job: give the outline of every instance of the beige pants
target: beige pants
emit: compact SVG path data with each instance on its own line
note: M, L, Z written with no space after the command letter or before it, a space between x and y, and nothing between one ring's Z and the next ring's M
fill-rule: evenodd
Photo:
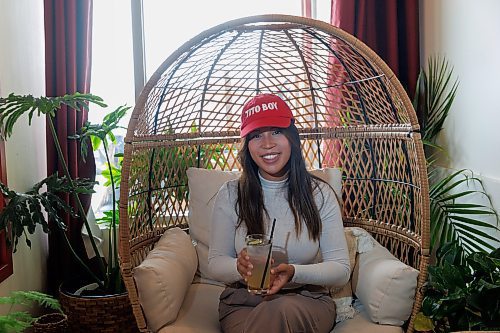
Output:
M278 293L278 294L264 297L250 294L244 287L239 288L227 287L220 296L219 311L219 320L224 333L249 333L256 332L275 333L288 332L327 333L331 331L335 323L336 311L334 302L325 289L317 286L305 286L301 288Z

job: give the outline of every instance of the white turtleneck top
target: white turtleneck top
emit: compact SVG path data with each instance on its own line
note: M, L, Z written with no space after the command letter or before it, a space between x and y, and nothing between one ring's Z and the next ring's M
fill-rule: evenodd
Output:
M308 284L330 286L341 286L348 282L350 274L347 246L342 223L340 209L333 190L326 184L320 181L319 190L315 191L314 196L320 215L322 223L322 230L318 241L313 241L309 238L306 225L302 222L302 230L297 238L294 222L294 218L287 200L287 180L279 181L270 181L260 177L262 186L265 206L269 215L270 221L266 221L267 234L270 234L272 219L277 218L273 238L273 257L276 265L285 262L293 265L296 270L291 282L298 284ZM237 228L237 219L236 207L238 179L224 183L219 191L215 200L211 223L211 238L208 258L210 275L215 279L229 284L241 280L241 276L237 270L237 255L245 246L246 227L244 223Z

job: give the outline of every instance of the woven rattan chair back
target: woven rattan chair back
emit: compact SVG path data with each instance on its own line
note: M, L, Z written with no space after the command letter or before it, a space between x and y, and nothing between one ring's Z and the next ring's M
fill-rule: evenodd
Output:
M189 41L165 60L147 83L135 106L126 134L120 198L120 255L122 272L140 331L147 331L131 270L142 262L157 240L166 229L176 226L187 227L188 203L189 196L186 169L191 166L210 169L232 170L239 169L237 154L239 147L239 117L243 104L255 94L267 92L280 94L292 108L303 143L303 153L309 168L337 167L342 169L343 218L345 226L359 226L367 230L402 261L420 270L418 291L427 276L429 237L428 230L429 218L427 173L417 118L406 92L387 65L367 46L352 36L326 23L300 17L276 15L266 15L235 20L209 29ZM422 295L418 292L407 331L412 333L414 316L421 306Z

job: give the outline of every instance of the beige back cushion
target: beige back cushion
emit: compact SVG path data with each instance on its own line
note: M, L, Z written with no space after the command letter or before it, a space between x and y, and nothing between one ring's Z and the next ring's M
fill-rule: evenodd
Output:
M176 320L178 314L187 291L194 277L198 263L197 256L194 247L190 238L184 231L176 227L166 231L148 254L144 261L132 271L137 288L139 299L145 315L149 328L156 332L162 327Z
M189 191L189 208L188 219L190 234L194 240L208 246L210 239L210 221L216 195L223 184L228 181L239 177L240 172L236 171L228 171L212 170L190 167L187 171Z
M199 262L198 275L204 279L213 280L208 272L208 249L210 238L210 229L212 212L216 195L223 184L228 181L239 177L240 172L236 171L232 172L228 171L212 170L197 168L188 168L187 172L189 189L189 207L188 220L190 235L196 245L195 247Z
M358 254L352 275L352 287L355 294L364 306L370 319L376 323L400 326L410 317L413 305L419 271L405 264L392 255L387 249L375 241L375 245L372 250Z

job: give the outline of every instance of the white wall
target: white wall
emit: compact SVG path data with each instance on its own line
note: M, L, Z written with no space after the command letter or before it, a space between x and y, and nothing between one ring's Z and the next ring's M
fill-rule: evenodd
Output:
M453 170L470 169L483 180L486 191L491 197L495 209L500 212L500 132L499 128L500 116L500 0L420 0L421 34L421 58L423 62L431 55L444 55L454 67L454 72L459 81L457 96L444 127L440 141L449 151L449 160L442 162L442 166ZM489 222L494 223L492 218ZM500 239L499 233L496 238Z
M31 94L36 96L45 95L43 0L0 0L0 96L6 96L10 93L23 94ZM7 178L9 187L18 191L26 191L34 184L46 177L45 118L34 118L32 125L28 127L28 120L25 118L18 121L12 136L7 140L6 145ZM0 295L5 295L14 290L43 290L45 285L47 246L47 238L45 234L39 232L31 238L33 247L29 249L21 239L17 250L13 256L14 274L7 279L0 283ZM8 308L0 308L0 315Z

